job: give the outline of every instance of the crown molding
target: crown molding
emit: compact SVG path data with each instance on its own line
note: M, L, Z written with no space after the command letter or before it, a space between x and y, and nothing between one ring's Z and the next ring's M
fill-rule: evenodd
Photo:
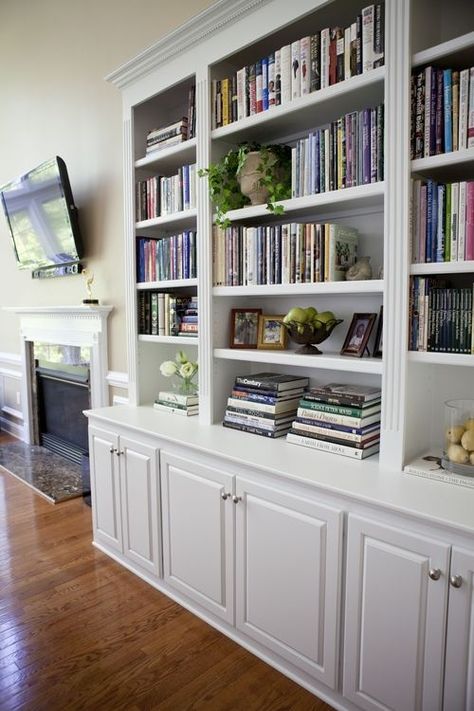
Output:
M145 75L177 54L181 54L204 39L222 30L225 26L234 22L250 12L269 3L271 0L219 0L215 4L193 17L108 75L104 79L121 89Z

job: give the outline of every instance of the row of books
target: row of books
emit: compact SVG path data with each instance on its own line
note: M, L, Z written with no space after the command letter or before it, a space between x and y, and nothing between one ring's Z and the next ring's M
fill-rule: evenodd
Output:
M195 91L195 85L192 85L188 91L187 115L182 117L174 122L151 130L147 133L146 140L146 153L148 154L156 150L162 149L191 138L195 137L196 133Z
M292 148L292 197L300 197L384 180L384 155L383 146L384 124L384 105L380 104L374 108L368 108L361 111L348 113L326 127L310 133L308 137L298 140L296 146Z
M175 123L148 132L146 139L146 154L172 146L187 140L188 136L188 117L183 117Z
M421 158L467 148L474 147L474 67L464 69L460 71L449 68L443 69L430 66L414 73L411 82L411 110L412 114L411 135L411 154L413 159Z
M199 414L199 397L197 393L188 395L170 391L160 391L154 402L154 408L160 411L162 411L183 416L191 416Z
M444 286L444 281L436 278L412 277L410 285L409 310L409 349L416 351L459 353L469 354L474 352L473 333L473 288L453 288Z
M369 457L379 451L381 408L381 391L378 387L332 383L328 385L311 388L300 400L296 417L287 436L287 442L358 459Z
M138 333L144 335L169 336L185 336L198 337L198 301L197 296L179 296L169 293L147 290L138 292Z
M412 180L412 259L414 263L474 260L474 181L464 181L453 183L439 183L432 180L417 180Z
M310 283L344 280L347 269L356 262L358 249L358 233L356 229L338 224L292 223L288 224L251 227L233 225L225 229L214 226L213 241L213 278L215 286L238 286L243 285Z
M384 63L384 4L372 5L364 8L348 27L325 28L313 35L304 37L282 47L255 62L238 70L229 77L212 80L213 127L216 128L289 102L302 96L371 70Z
M272 438L276 438L286 435L290 428L296 412L300 398L310 382L307 377L293 376L281 374L263 372L250 376L237 376L230 396L228 399L223 424L226 427Z
M164 237L158 239L143 237L137 237L137 283L197 278L197 270L196 241L197 236L195 231L187 230L181 233Z
M196 164L180 166L177 174L170 176L154 176L136 182L136 218L137 222L171 214L196 207Z

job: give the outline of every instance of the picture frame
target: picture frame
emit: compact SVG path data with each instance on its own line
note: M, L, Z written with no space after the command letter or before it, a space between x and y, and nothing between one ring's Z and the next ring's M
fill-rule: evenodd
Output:
M373 357L382 357L383 353L383 304L380 308L374 346Z
M284 315L272 315L260 314L258 321L258 333L257 348L269 350L283 350L287 348L288 334L283 322Z
M259 317L262 313L262 309L256 308L240 308L231 310L230 329L230 348L256 349L258 341L258 325Z
M377 313L354 313L344 343L340 352L343 355L358 357L362 357L367 348L367 344L373 329L377 317Z

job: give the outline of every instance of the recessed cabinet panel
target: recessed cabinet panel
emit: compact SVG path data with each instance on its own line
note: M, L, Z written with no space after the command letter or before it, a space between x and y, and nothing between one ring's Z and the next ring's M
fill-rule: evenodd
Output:
M232 576L233 572L233 503L231 498L223 499L221 495L232 491L232 477L226 474L168 454L162 454L163 532L164 560L164 575L166 582L219 616L229 621L233 620Z
M160 557L158 534L159 508L160 509L158 475L156 457L157 450L122 437L120 441L121 449L121 472L123 515L124 552L127 557L135 561L142 567L158 575L160 574Z
M468 711L474 708L474 552L453 548L451 562L447 638L446 665L445 672L444 707L446 711Z
M237 593L237 626L244 632L310 674L325 681L330 686L335 686L339 590L339 566L341 519L340 512L248 482L242 483L237 479L237 495L243 498L236 507Z
M415 711L434 711L441 708L445 618L449 547L427 538L407 534L401 530L383 526L354 516L349 516L347 561L344 684L344 695L361 707L368 710Z
M91 483L93 502L93 511L94 533L95 540L120 551L122 550L122 537L120 507L119 463L116 456L118 445L118 438L109 432L90 427L90 456L92 470Z

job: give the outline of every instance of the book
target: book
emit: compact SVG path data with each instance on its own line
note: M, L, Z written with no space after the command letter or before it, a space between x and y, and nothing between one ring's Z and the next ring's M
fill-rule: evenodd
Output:
M162 405L167 408L183 410L187 410L188 414L196 413L200 410L198 404L192 405L188 405L180 403L174 402L169 401L158 398L154 402L154 404Z
M404 473L420 477L470 488L474 488L474 477L455 474L443 468L442 465L441 453L437 451L428 451L408 464L403 468Z
M374 400L379 400L381 396L381 391L380 387L363 385L357 385L342 383L328 383L330 384L319 386L313 386L305 396L306 399L321 399L325 402L336 404L359 407Z
M288 430L277 431L263 429L253 425L245 425L234 422L225 421L221 424L225 427L253 434L274 438L285 436Z
M257 411L278 414L292 411L296 412L299 402L299 398L280 402L273 404L250 401L239 398L229 397L227 403L230 406L250 411Z
M309 383L309 377L296 376L274 373L262 372L254 375L238 376L235 379L235 385L239 385L248 386L262 390L278 392L288 390L297 387L306 387Z
M356 434L340 427L335 426L332 428L316 426L301 421L297 418L292 425L293 429L298 430L300 434L311 433L322 436L323 438L336 439L342 441L360 443L370 440L372 437L380 435L380 429L379 422L367 428L365 434Z
M153 405L154 408L160 411L167 412L184 416L189 416L198 415L198 408L188 408L182 409L177 405L159 403L155 402Z
M298 423L294 423L290 431L290 433L311 438L321 441L330 442L336 444L341 444L344 446L354 447L354 448L363 450L373 446L380 441L380 430L364 440L348 440L345 438L340 438L334 433L327 435L294 426Z
M323 412L309 408L303 407L298 407L297 412L298 417L319 422L321 426L325 426L320 423L329 423L359 428L361 428L380 421L380 411L377 412L369 416L359 417L353 417L331 413Z
M317 411L362 418L376 413L381 411L381 401L379 400L375 401L370 407L352 407L307 400L305 397L299 401L300 407L308 408Z
M305 392L303 388L299 388L285 391L281 393L275 393L272 391L266 391L238 386L231 391L231 397L241 400L273 405L290 400L297 400Z
M158 396L158 400L161 402L168 402L172 404L174 403L189 406L198 404L199 400L198 394L192 395L187 395L171 391L159 391Z
M244 425L250 425L260 427L258 428L274 431L279 431L283 429L288 431L291 426L292 418L290 417L283 421L277 423L271 420L254 416L234 413L226 409L224 420L226 422L238 423Z
M320 440L289 432L287 435L287 441L290 443L304 446L319 450L360 460L376 454L379 450L379 443L365 449L361 449L331 442Z

